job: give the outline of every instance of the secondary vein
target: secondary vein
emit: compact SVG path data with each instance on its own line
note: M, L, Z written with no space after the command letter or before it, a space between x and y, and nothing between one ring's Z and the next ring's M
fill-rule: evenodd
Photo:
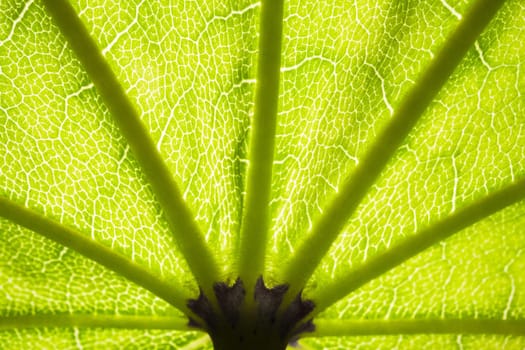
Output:
M219 274L219 269L215 258L208 247L190 209L184 200L166 164L162 158L148 132L142 123L136 110L91 36L67 0L43 0L48 12L52 17L80 61L99 92L121 132L126 139L133 153L147 177L152 187L154 193L162 208L170 229L179 248L201 288L211 294L213 282L217 281Z
M154 275L146 269L107 247L91 239L74 229L48 218L41 214L27 208L19 205L8 199L0 197L0 216L75 251L117 273L131 281L143 287L183 312L187 314L191 312L186 305L186 301L190 296L186 291L171 284Z
M313 312L317 314L358 288L435 244L495 213L509 206L525 199L525 178L524 178L498 191L492 193L463 208L402 241L393 247L371 258L364 264L351 269L335 280L309 295L316 303L317 307Z
M478 0L469 10L425 71L397 108L392 118L384 129L380 133L353 173L343 183L340 190L331 201L315 223L305 239L285 266L281 279L291 284L291 296L301 290L342 230L346 222L353 214L399 146L415 125L433 99L445 84L466 53L506 0Z

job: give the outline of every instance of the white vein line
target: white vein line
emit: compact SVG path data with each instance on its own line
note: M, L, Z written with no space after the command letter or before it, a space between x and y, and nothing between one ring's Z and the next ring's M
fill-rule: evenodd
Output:
M387 98L385 87L385 81L384 79L379 72L375 67L375 66L369 63L366 62L363 64L371 68L372 68L376 76L380 79L381 83L381 87L383 98L383 100L386 106L390 113L390 116L393 116L394 112L394 110Z
M259 1L245 7L245 8L238 10L233 10L225 16L213 16L210 20L205 23L204 28L199 34L195 41L196 42L200 41L207 31L208 29L214 21L221 20L226 21L233 17L234 16L238 15L242 15L260 6L260 1Z
M131 27L138 23L139 14L139 10L142 5L144 4L145 0L142 0L136 7L135 11L135 15L133 19L124 30L117 33L113 39L105 48L101 50L102 55L105 56L108 51L115 45L122 36L130 31Z
M91 224L90 222L91 229L90 236L91 234L91 239L96 240L95 229L95 221L97 210L96 212L97 201L94 201L93 204L93 211L91 219Z
M119 169L127 158L130 148L128 144L127 143L124 149L123 153L121 157L117 162L118 164Z
M452 165L454 173L454 182L452 198L452 206L451 211L452 213L456 211L457 191L459 179L458 178L458 169L456 163L456 157L452 155Z
M34 0L29 0L25 5L21 12L19 14L17 18L13 21L10 32L4 40L0 40L0 46L2 46L6 43L10 41L12 37L13 36L17 26L22 20L27 12L30 6L33 4Z
M402 342L404 339L403 335L400 335L397 340L395 347L393 350L396 349L394 350L398 350L402 343Z
M361 27L367 34L369 38L370 36L370 32L360 19L360 15L359 10L360 7L356 0L354 0L355 18L356 22L360 28Z
M448 4L446 0L441 0L441 2L445 8L446 8L459 20L461 20L462 19L462 15L458 12L449 4Z
M80 336L78 327L75 327L74 330L74 337L77 349L82 350L84 349L82 344L80 340Z
M67 95L64 100L64 115L68 116L69 102L70 98L78 97L84 92L90 90L94 88L94 84L93 83L89 83L87 84L82 86L74 92ZM67 120L65 117L61 125L61 129L63 129L62 127L66 121Z
M454 266L452 266L450 270L446 280L443 284L443 288L444 292L442 299L441 306L442 304L441 311L441 317L444 318L446 317L446 311L447 303L446 301L448 293L447 294L448 290L447 286L450 286L450 283L454 274L456 268L455 264Z
M286 67L281 67L280 70L281 73L290 71L295 70L299 68L305 64L311 61L318 60L323 62L327 62L333 66L333 67L335 71L336 65L335 61L330 60L325 57L318 55L314 55L316 56L312 56L304 58L303 60L296 64L292 66Z
M463 350L463 348L462 335L461 334L456 337L456 344L458 345L458 349L461 350Z
M397 290L397 286L395 289L394 287L392 291L393 293L393 297L388 307L387 313L385 314L385 318L388 319L390 318L395 305L396 305L398 297Z
M343 145L338 145L336 148L342 152L347 158L348 159L354 162L354 165L357 166L359 162L359 159L356 157L351 155L346 149Z
M516 290L515 281L512 275L509 271L509 268L513 265L517 258L521 256L522 250L519 250L515 258L511 259L511 260L504 268L504 272L507 274L511 284L511 288L507 302L506 307L503 314L503 319L506 320L508 319L508 315L511 310L511 308L515 295Z
M180 106L185 97L191 90L191 88L189 88L184 90L182 94L180 95L172 108L171 108L169 117L165 124L165 125L157 142L156 145L157 150L160 152L163 141L166 136L167 135L169 126L175 117L175 109L179 106Z
M482 63L489 71L493 70L493 68L489 65L485 59L482 51L479 45L479 43L477 40L474 44L476 50L479 56Z

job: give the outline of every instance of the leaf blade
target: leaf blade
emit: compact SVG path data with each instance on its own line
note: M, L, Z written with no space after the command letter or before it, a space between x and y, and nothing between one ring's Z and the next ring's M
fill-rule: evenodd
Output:
M345 182L340 192L332 200L297 251L285 266L285 270L282 275L283 280L289 281L296 293L303 288L341 230L349 217L353 213L390 159L401 142L409 133L432 100L445 83L470 47L505 1L493 2L480 0L475 3L451 36L436 58L398 108L390 122L385 128L356 170Z
M212 282L218 279L218 266L212 254L204 242L203 237L181 195L169 171L144 127L141 122L135 109L127 97L108 64L100 53L95 43L70 5L68 1L44 1L45 5L85 68L88 74L103 97L107 105L150 181L156 196L163 208L172 232L175 236L176 240L196 279L205 290L211 290Z
M125 257L97 242L85 237L83 234L61 224L53 221L42 215L21 206L0 196L0 216L29 229L41 235L76 251L90 259L118 273L132 281L144 287L163 299L183 312L190 312L185 303L189 296L185 291L174 287Z
M437 223L408 238L397 245L370 259L365 264L349 271L343 276L329 285L325 285L319 293L310 295L319 304L315 312L320 312L369 281L376 278L415 255L471 225L507 207L525 199L525 178L515 183L484 198L454 213Z

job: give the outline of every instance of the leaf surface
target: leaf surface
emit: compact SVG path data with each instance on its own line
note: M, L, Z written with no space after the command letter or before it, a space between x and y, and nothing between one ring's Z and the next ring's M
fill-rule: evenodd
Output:
M382 141L378 136L475 0L409 1L315 1L285 0L279 100L264 275L270 286L281 282L281 270L307 236L309 230L372 145ZM144 172L85 70L39 0L5 0L0 5L0 197L42 215L105 246L185 294L197 295L199 287L171 232L164 213ZM70 1L134 106L178 186L220 268L221 278L232 283L237 276L241 220L244 206L248 144L254 105L260 3L251 1L74 1ZM482 199L525 178L525 45L525 5L519 0L508 0L473 46L378 177L309 280L303 293L307 298L391 248ZM148 290L84 256L1 217L0 222L0 342L11 349L59 347L65 349L135 347L145 349L203 349L212 347L205 333L184 330L70 326L25 328L7 326L15 316L94 316L184 317L183 313ZM327 308L316 317L332 322L368 320L525 320L525 203L521 201L481 220L388 271ZM394 334L323 336L321 330L298 342L305 349L423 349L427 348L516 349L525 347L525 334L468 334L459 328L450 334Z

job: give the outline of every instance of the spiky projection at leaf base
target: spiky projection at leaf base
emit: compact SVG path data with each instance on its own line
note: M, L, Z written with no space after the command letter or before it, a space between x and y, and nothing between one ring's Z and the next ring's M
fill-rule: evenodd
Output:
M215 349L250 349L255 350L272 349L276 350L285 349L287 345L297 339L298 335L305 332L312 332L315 328L311 320L303 320L316 307L311 300L302 300L300 293L287 305L280 312L279 308L288 289L286 284L279 285L272 288L267 288L261 276L255 284L253 299L253 308L243 309L246 298L246 291L240 277L231 287L222 281L214 284L214 293L220 310L215 310L209 298L201 291L197 299L188 300L188 306L202 321L190 318L190 325L207 331L211 338Z

